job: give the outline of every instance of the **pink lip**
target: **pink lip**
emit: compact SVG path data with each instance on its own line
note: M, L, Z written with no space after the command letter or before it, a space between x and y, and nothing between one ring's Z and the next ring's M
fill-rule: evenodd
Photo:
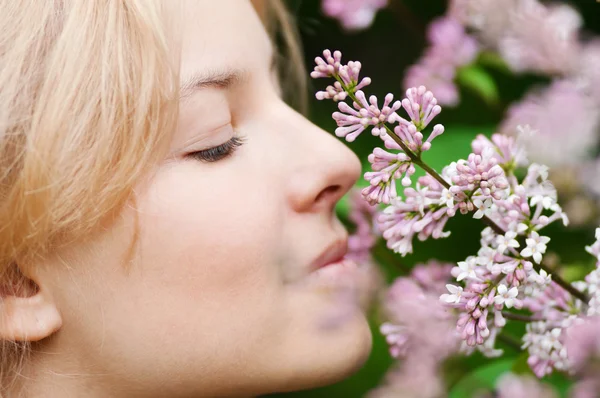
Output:
M311 271L315 271L322 268L332 264L338 263L343 260L348 250L348 243L347 239L346 239L336 241L329 246L311 263L310 268Z

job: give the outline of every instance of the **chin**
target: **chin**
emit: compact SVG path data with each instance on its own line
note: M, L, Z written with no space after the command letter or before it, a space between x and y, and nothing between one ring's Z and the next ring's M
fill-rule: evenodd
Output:
M326 386L339 382L351 376L363 366L370 354L372 346L372 334L365 316L362 312L357 310L353 315L329 335L314 342L312 347L294 359L298 364L293 375L289 378L278 392L286 392L310 389Z

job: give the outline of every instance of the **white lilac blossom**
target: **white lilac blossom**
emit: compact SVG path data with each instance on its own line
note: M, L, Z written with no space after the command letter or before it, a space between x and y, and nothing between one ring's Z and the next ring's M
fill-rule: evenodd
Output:
M478 45L475 39L467 34L463 25L457 20L451 17L442 17L434 21L429 25L427 34L429 45L422 57L412 66L407 71L404 80L404 86L407 88L421 85L425 85L435 93L440 104L452 106L458 104L458 89L454 82L458 68L470 64L478 53Z
M550 237L540 236L536 231L532 231L529 238L526 239L527 247L522 250L520 254L524 257L533 257L534 261L539 264L542 260L542 256L546 251L547 246L545 245L550 241Z
M384 8L387 4L388 0L323 0L321 5L323 13L330 17L338 19L344 28L350 31L361 30L369 27L372 23L378 10Z

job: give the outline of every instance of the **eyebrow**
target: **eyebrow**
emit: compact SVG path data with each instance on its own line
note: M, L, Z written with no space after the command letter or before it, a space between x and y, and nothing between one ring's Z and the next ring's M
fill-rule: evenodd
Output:
M207 88L214 88L224 90L228 90L235 86L242 84L248 80L249 76L249 71L245 69L238 69L230 68L228 69L218 70L207 73L199 73L193 74L189 77L183 80L180 85L180 101L184 101L198 91ZM276 69L278 62L275 52L273 52L271 57L270 70L272 71Z

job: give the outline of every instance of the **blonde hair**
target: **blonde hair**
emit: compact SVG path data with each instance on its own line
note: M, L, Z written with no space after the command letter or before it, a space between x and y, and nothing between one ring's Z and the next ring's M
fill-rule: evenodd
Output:
M112 0L96 1L52 0L38 1L0 0L0 124L0 292L4 295L31 294L32 287L19 271L19 266L60 247L89 236L116 216L126 203L134 200L133 187L166 151L177 118L178 64L175 58L173 30L159 0ZM304 95L302 61L291 21L280 1L269 0L263 16L270 33L281 32L286 46L285 58L298 65L295 95ZM31 347L25 342L3 341L0 347L0 397L15 378Z

